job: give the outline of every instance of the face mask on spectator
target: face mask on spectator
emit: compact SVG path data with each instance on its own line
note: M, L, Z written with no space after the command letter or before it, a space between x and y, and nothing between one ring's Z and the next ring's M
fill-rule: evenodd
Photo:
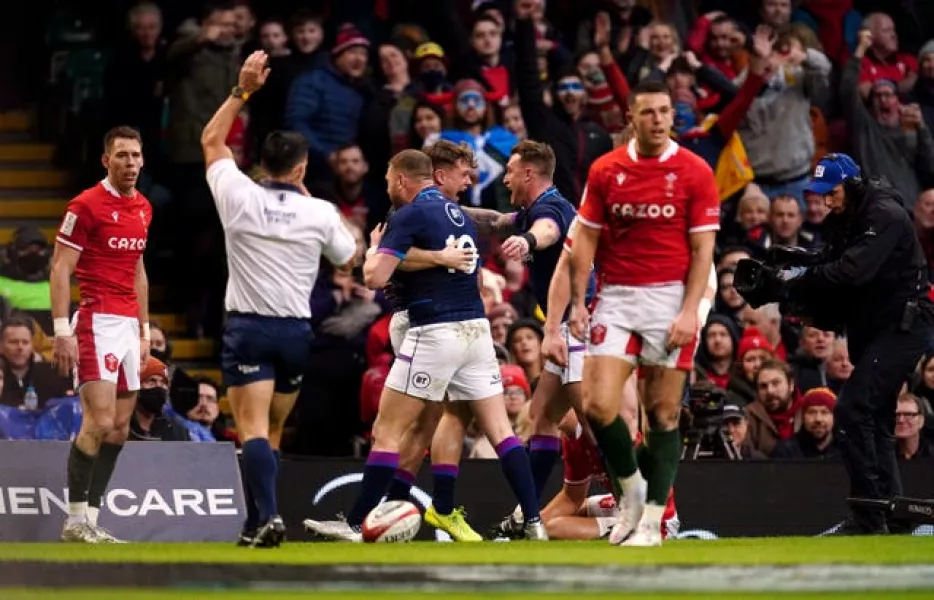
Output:
M432 69L421 72L420 79L425 88L432 90L436 89L444 83L446 76L444 70Z
M164 407L168 399L168 390L161 387L142 389L139 391L137 401L141 409L148 414L155 415L161 414Z
M674 127L675 131L680 135L693 128L697 125L697 119L696 114L692 106L686 102L674 102L674 108L675 112Z
M162 350L151 348L150 351L150 355L157 359L166 364L168 363L171 357L169 350Z
M590 69L583 74L590 85L595 87L603 85L606 81L605 75L601 69L597 68L598 69Z
M25 276L29 276L38 274L44 272L48 266L49 261L47 255L43 252L28 252L16 257L16 263L21 273Z

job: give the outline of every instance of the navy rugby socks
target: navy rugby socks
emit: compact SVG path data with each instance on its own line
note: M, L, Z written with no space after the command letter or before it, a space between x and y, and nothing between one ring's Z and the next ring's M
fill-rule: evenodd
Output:
M517 437L511 436L497 444L496 451L500 461L501 467L521 507L526 523L540 520L538 496L536 492L530 464L529 456L521 442Z
M275 454L266 438L254 438L244 443L242 449L242 462L245 477L253 497L258 513L258 523L262 524L278 513L276 502L277 459Z
M536 497L541 498L549 477L554 469L554 465L560 456L561 444L560 438L554 436L540 435L533 435L529 441L529 456L531 469L535 485Z
M454 508L454 496L455 486L459 470L458 465L446 464L433 464L431 468L433 481L433 486L432 503L437 513L443 515L450 515Z
M409 500L410 492L415 480L415 474L409 472L399 467L396 471L387 493L387 500L393 501L394 500Z
M368 456L363 475L362 488L358 497L348 516L347 523L354 528L361 525L370 511L378 505L396 473L399 461L399 454L395 452L389 452L371 451Z

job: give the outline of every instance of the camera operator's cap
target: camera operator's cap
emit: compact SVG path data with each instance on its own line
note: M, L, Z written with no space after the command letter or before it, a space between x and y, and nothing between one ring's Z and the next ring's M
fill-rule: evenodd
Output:
M747 415L745 408L741 406L733 404L723 406L722 420L735 419L745 419Z
M812 181L805 189L805 193L813 193L821 195L829 194L834 188L848 179L861 176L861 169L850 156L840 153L831 153L820 160L815 169Z

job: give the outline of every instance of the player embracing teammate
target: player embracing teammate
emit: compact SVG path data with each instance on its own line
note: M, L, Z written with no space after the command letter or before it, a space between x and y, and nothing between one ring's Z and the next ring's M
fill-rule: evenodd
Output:
M680 459L681 438L679 424L683 391L696 349L704 297L711 273L716 232L719 228L719 199L712 169L700 158L669 138L674 115L670 94L664 83L644 82L633 90L629 100L634 140L597 160L592 166L581 204L570 257L571 281L570 334L580 338L590 334L583 372L583 402L587 418L608 467L622 490L619 517L608 538L612 545L655 546L662 544L662 519ZM636 366L644 380L642 399L648 418L645 457L639 470L631 432L619 414L623 388ZM595 259L600 289L590 314L585 300L590 271Z

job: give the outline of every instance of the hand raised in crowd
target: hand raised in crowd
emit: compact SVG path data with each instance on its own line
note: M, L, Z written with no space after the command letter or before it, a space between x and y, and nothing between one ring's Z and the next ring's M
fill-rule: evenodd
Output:
M769 25L759 25L754 33L752 37L752 46L754 55L762 58L770 56L773 50L777 37L774 30Z
M702 62L699 59L693 51L687 50L682 55L686 60L690 68L695 71L703 66Z
M202 26L199 34L199 38L201 41L214 42L221 36L223 30L222 26L210 21L206 21Z
M246 92L251 94L260 89L265 83L270 71L268 64L268 56L263 50L259 50L252 53L245 61L241 69L238 82L239 86Z
M870 30L866 29L859 30L858 36L857 47L854 53L855 56L862 57L868 49L872 46L873 40L873 36Z
M900 105L899 108L901 126L905 129L910 130L918 129L923 123L923 115L920 106L915 103L905 105Z
M608 46L611 41L611 24L609 15L603 11L599 11L594 20L594 34L593 38L594 46L599 49Z

